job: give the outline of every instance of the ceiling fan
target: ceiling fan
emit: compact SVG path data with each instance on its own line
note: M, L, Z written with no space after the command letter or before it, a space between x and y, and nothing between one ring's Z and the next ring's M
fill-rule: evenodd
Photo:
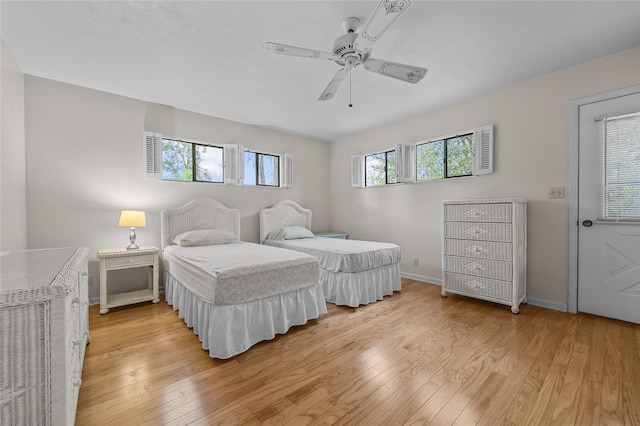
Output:
M318 99L320 101L331 99L344 79L354 67L363 64L366 70L414 84L420 81L427 72L426 68L419 67L372 58L370 56L372 46L384 33L406 10L411 4L410 0L382 0L376 8L360 33L355 33L361 23L357 17L346 18L343 23L346 34L337 38L334 43L332 52L327 52L270 42L264 43L264 49L270 53L333 61L341 67L336 73Z

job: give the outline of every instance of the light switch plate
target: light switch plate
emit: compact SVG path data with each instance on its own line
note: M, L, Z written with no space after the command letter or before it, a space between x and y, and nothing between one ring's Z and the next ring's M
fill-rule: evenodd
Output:
M551 199L564 199L565 197L565 189L564 185L559 187L550 187L549 190L549 194L548 198Z

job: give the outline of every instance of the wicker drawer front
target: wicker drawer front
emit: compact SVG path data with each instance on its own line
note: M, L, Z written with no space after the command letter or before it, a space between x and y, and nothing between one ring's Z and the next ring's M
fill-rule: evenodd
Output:
M512 220L512 208L511 204L460 204L456 205L446 205L444 210L445 216L445 220L450 221L479 222L499 222L510 223Z
M512 261L513 256L511 243L504 243L481 241L474 241L451 239L445 239L445 254L448 255L485 259L505 261Z
M457 222L445 222L445 238L476 240L506 242L512 242L512 224L503 223L479 223Z
M474 295L479 295L494 299L506 301L511 301L512 297L512 283L508 282L479 277L458 274L454 273L446 272L445 277L447 290L457 291Z
M65 309L68 314L67 319L65 322L66 332L67 339L72 342L80 338L81 334L80 323L80 316L81 302L78 296L68 295L65 299Z
M445 267L447 272L452 272L489 278L508 281L512 281L512 263L470 258L449 256L445 256Z
M2 348L0 383L0 393L2 403L0 411L0 425L7 425L23 424L28 425L46 425L50 398L47 380L49 366L47 357L48 349L43 347L43 342L50 342L50 323L47 315L50 305L48 301L26 305L12 306L0 308L0 322L3 328L0 334L0 348Z
M153 264L154 259L154 255L143 255L141 256L131 256L127 257L106 259L106 263L107 269L116 268L120 268L124 266L145 265Z

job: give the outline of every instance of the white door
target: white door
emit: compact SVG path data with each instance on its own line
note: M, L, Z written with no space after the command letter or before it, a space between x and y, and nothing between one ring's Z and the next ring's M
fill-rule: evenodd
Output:
M578 258L578 311L594 314L636 323L640 322L640 92L629 95L583 105L579 109L579 143Z

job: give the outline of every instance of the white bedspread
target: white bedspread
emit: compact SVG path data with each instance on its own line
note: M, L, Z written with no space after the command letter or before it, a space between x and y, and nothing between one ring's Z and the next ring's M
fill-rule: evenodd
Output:
M165 269L192 293L208 303L215 305L231 305L265 298L315 285L319 283L319 265L316 258L302 253L245 242L236 242L227 244L193 247L169 246L162 252Z
M266 240L263 244L294 250L312 255L319 260L321 268L325 271L351 273L365 271L400 262L400 247L394 244L378 242L317 237L282 241L274 240Z

